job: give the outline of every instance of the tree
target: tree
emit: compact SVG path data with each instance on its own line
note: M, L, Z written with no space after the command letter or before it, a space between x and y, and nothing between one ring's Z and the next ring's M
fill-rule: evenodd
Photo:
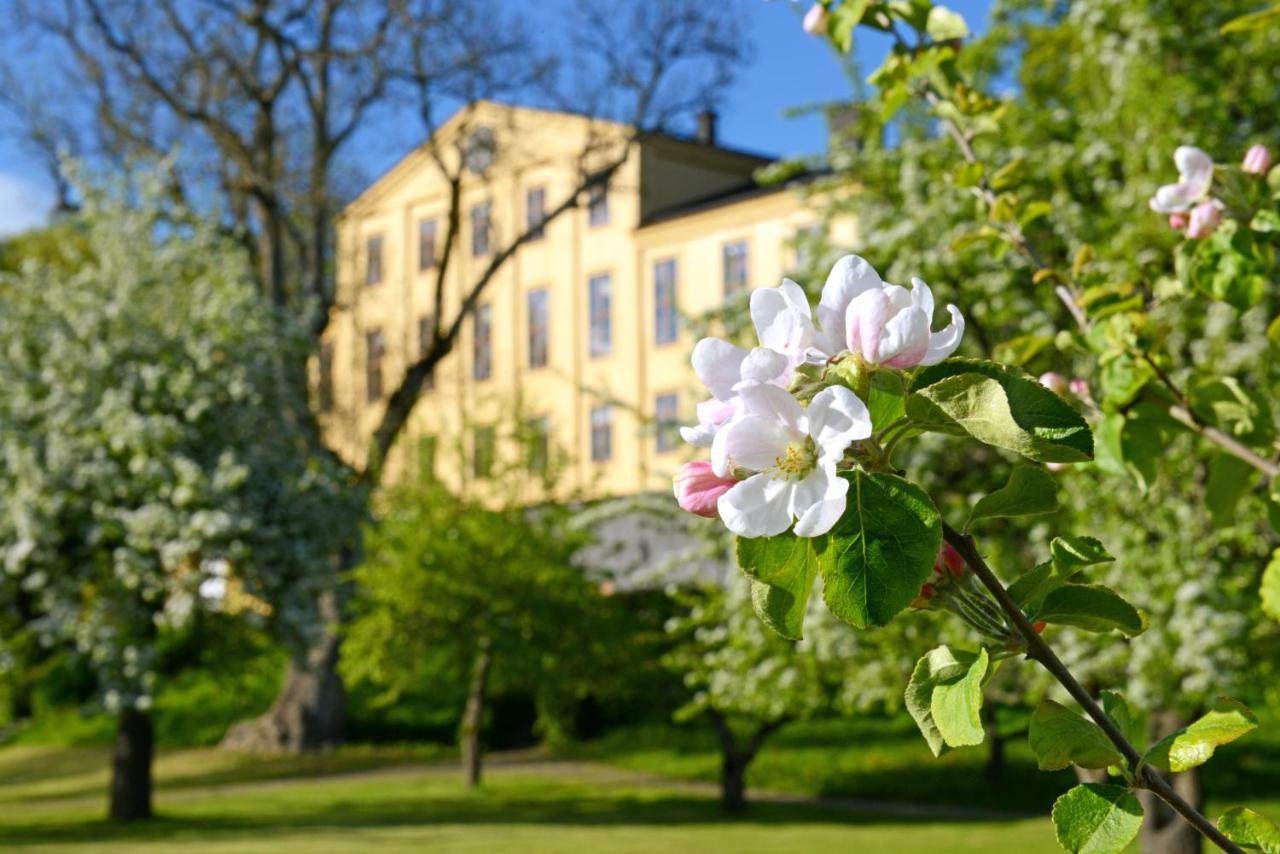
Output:
M347 636L346 676L381 687L385 701L392 702L407 689L431 685L465 699L458 731L466 785L477 786L481 777L481 734L493 686L526 689L539 698L541 708L557 707L590 684L592 675L606 673L616 654L610 648L612 618L619 617L575 559L588 536L570 527L570 512L555 506L528 507L512 494L530 474L517 464L506 476L496 474L484 494L454 495L429 477L390 488L376 523L367 531L368 557L352 572L357 592Z
M295 317L312 332L312 345L288 372L300 389L307 387L306 359L317 351L334 302L332 221L354 172L352 141L369 128L370 117L410 109L420 118L432 158L455 190L435 276L442 282L460 234L462 180L484 180L463 168L465 136L442 141L431 136L447 111L467 113L482 99L521 97L599 111L645 132L676 127L691 111L715 105L744 54L742 25L722 7L668 0L632 5L620 14L612 3L584 0L574 9L574 73L551 76L557 47L528 37L541 29L497 3L450 0L326 0L320 3L256 0L234 3L164 0L141 9L123 0L64 0L59 3L19 2L16 30L51 45L62 83L56 97L10 97L36 144L60 146L122 166L179 151L167 164L167 193L190 207L209 209L254 258L257 283L272 306ZM292 659L280 696L270 713L233 733L235 745L305 749L340 740L341 711L331 708L342 689L333 668L341 639L327 634L306 654ZM467 288L454 318L436 312L430 345L399 379L355 477L372 487L435 366L452 351L468 317L489 283L530 235L523 231L513 234ZM589 187L607 183L632 148L630 138L591 141L584 151L581 181L566 197L549 203L545 223L574 208ZM327 456L314 425L314 454ZM349 543L343 553L354 560L360 544ZM47 104L67 105L61 114L48 115ZM23 81L22 68L8 76Z
M0 575L0 620L37 636L42 646L66 646L90 664L106 707L118 716L109 816L121 820L147 818L151 812L152 729L148 711L155 688L156 642L203 610L230 610L264 624L292 648L305 647L319 626L314 604L327 584L328 564L340 544L348 541L361 500L339 466L309 454L305 398L279 372L306 342L289 322L262 311L244 255L198 219L162 217L146 205L156 187L86 192L82 212L67 224L83 239L84 253L74 272L49 264L23 263L18 273L0 274L0 370L7 391L0 401L0 548L6 572Z

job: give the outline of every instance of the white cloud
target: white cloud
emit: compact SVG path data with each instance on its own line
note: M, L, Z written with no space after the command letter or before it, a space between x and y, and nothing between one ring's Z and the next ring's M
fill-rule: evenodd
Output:
M19 174L0 172L0 238L45 224L54 205L53 193L40 184Z

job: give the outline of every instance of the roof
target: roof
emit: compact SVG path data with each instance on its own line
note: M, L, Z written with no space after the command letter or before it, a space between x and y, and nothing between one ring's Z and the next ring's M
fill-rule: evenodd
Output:
M818 172L806 172L787 181L771 185L764 186L751 182L699 199L655 211L641 221L638 227L642 228L682 217L771 195L791 191L798 184L808 183L824 173Z

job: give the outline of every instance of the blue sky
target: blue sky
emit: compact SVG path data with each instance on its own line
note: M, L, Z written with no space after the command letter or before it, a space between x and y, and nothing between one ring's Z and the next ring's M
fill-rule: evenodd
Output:
M825 126L818 114L789 117L782 115L790 108L847 97L852 86L836 56L826 45L802 32L798 21L804 7L789 0L739 0L738 8L750 17L750 34L755 45L752 63L742 69L720 112L719 135L724 144L783 157L821 152L825 144ZM0 135L0 237L41 223L53 200L46 176L23 154L20 146ZM409 142L392 135L365 137L387 141L361 147L360 169L371 178L381 173L406 153ZM878 66L888 49L888 39L860 30L856 52L863 75ZM985 31L991 0L949 0L948 5L963 15L975 31ZM567 6L562 0L537 0L550 8ZM622 2L645 2L641 0L618 0Z

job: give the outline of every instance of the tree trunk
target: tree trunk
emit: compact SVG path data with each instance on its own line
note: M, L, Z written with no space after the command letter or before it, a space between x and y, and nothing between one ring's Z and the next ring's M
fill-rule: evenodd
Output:
M295 753L329 748L340 744L344 738L345 714L345 690L337 669L341 639L335 628L328 628L303 659L290 660L280 692L270 709L260 717L235 724L222 740L220 747L229 750L262 753ZM336 625L336 595L328 594L321 600L321 615L330 626Z
M110 792L109 818L114 821L133 821L151 818L152 812L152 783L153 731L151 720L146 712L130 708L119 713L112 765L112 778Z
M727 812L742 812L746 809L745 790L745 771L749 760L741 751L734 749L724 749L722 753L721 794L722 808Z
M478 640L467 700L460 728L460 741L465 783L468 788L474 788L480 783L482 770L481 759L480 733L483 722L488 679L492 661L490 637L482 635Z
M988 749L984 772L985 779L990 783L997 783L1003 778L1005 769L1005 746L1006 740L999 728L998 719L994 705L984 705L982 712L982 719L986 733Z
M1143 790L1139 795L1146 815L1141 834L1141 849L1148 854L1201 854L1203 848L1201 835L1162 801L1149 792ZM1203 796L1196 768L1186 772L1164 775L1178 794L1198 810L1203 810ZM1160 713L1153 715L1151 725L1151 744L1183 726L1185 722L1176 713Z

